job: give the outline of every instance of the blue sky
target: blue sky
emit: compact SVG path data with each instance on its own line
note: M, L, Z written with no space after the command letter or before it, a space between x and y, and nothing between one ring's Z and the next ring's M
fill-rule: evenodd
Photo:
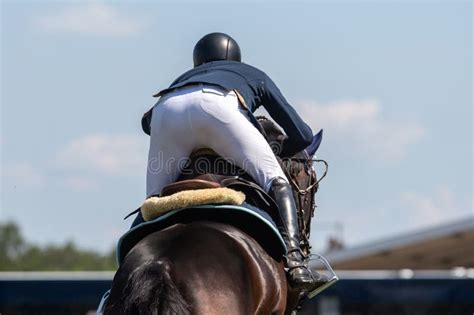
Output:
M318 156L328 161L331 168L318 193L318 207L313 230L313 246L322 249L328 236L336 233L336 223L343 225L343 237L348 246L473 215L472 120L472 6L471 2L289 2L162 3L148 2L85 2L1 1L1 197L0 220L16 220L28 239L42 244L72 239L85 248L109 250L131 222L121 219L142 203L145 192L145 175L148 138L140 131L140 117L154 102L152 95L192 66L192 48L200 37L211 31L227 32L240 43L244 61L258 67L271 76L291 103L316 131L323 127L326 134Z

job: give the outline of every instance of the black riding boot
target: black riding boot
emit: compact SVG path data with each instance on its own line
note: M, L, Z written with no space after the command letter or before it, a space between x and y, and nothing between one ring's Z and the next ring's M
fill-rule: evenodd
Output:
M304 263L303 255L300 246L299 228L298 223L297 210L291 187L283 178L277 177L272 182L270 190L270 194L276 202L278 206L281 219L281 226L279 228L282 236L287 246L288 253L285 257L285 263L288 270L289 281L291 286L297 289L311 290L318 286L322 280L319 274L311 272Z

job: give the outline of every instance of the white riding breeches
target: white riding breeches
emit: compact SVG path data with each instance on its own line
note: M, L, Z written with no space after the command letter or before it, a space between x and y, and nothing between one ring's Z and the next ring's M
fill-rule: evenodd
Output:
M176 181L193 150L201 148L210 148L224 158L246 171L264 190L269 191L272 180L276 177L287 179L271 148L261 133L253 125L248 118L246 110L242 108L234 92L228 92L218 87L206 85L194 85L181 88L167 94L160 99L153 109L151 124L150 145L147 172L147 197L160 194L163 187Z

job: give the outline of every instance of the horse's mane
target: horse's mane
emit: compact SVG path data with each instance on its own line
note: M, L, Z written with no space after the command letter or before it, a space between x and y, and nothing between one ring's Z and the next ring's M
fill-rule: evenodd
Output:
M270 143L275 142L280 142L287 137L283 132L281 128L274 122L265 116L256 116L257 121L259 122L266 134L267 141ZM288 159L280 160L280 165L283 169L287 175L292 174L298 174L304 167L304 161L294 160Z
M274 122L265 116L256 116L257 121L259 122L265 132L267 140L267 141L271 142L272 141L276 141L286 137L283 132L281 128Z

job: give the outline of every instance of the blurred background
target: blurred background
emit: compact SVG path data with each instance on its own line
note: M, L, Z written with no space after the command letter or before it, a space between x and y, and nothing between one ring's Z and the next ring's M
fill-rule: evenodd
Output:
M94 308L109 285L115 269L114 244L132 223L122 218L144 201L148 138L140 129L140 116L154 104L153 94L169 85L178 75L192 67L192 50L196 41L206 33L217 31L229 33L241 45L243 61L262 69L274 80L289 101L316 131L324 129L324 140L316 156L329 162L329 173L320 185L311 239L314 251L326 255L343 280L307 304L306 314L471 314L474 310L474 251L472 89L472 1L373 1L303 2L262 1L254 2L48 1L1 1L1 136L0 272L0 312L7 314L83 314Z

